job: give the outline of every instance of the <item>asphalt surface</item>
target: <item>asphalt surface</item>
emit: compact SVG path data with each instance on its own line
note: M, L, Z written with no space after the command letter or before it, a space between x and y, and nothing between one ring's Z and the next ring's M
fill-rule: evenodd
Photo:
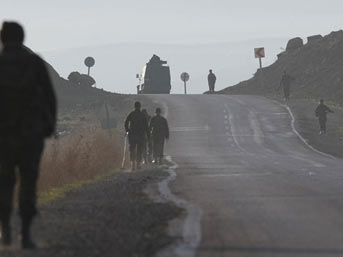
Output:
M314 151L301 140L292 128L290 115L286 109L275 102L261 97L251 96L199 95L157 95L149 97L162 105L166 112L172 132L170 140L166 146L166 152L178 166L175 170L177 176L171 185L173 194L198 207L201 212L196 214L189 214L189 219L199 220L199 229L195 229L197 224L184 223L184 230L191 231L189 237L194 239L188 246L178 249L178 256L228 256L233 257L302 256L343 256L343 161Z

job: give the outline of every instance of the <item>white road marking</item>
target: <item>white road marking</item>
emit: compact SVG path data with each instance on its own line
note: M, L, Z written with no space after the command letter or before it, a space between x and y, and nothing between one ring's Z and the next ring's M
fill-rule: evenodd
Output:
M233 117L231 113L228 108L228 106L226 103L225 106L227 108L229 124L231 133L232 133L232 137L235 144L238 149L244 153L247 153L245 149L242 147L238 141L236 135L235 137L236 132L233 121Z
M263 132L260 126L260 124L256 115L254 112L249 110L249 115L248 113L249 121L250 125L253 130L254 136L254 140L256 143L261 145L263 142L264 141L260 139L264 137L265 137Z
M206 131L210 130L209 126L203 126L201 127L173 127L169 130L172 132L183 132L200 131Z
M197 176L210 177L233 177L250 176L266 176L274 174L271 172L262 172L260 173L236 173L218 174L197 174Z

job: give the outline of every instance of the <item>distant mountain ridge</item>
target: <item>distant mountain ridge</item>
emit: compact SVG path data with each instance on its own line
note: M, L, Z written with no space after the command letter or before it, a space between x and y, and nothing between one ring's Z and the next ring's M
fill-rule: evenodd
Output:
M269 95L273 95L279 86L281 75L285 70L296 79L291 88L291 95L298 97L312 98L316 99L323 98L337 103L343 106L343 31L341 30L329 34L323 37L319 35L309 37L307 43L302 45L302 41L298 38L290 40L286 50L278 55L278 59L271 65L257 71L251 79L243 81L236 85L225 88L218 93L226 94L246 94Z

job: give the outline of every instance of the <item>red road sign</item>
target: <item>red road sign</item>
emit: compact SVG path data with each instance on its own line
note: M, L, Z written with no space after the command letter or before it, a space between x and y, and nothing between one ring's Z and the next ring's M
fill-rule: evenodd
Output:
M265 56L265 51L264 47L259 47L261 48L256 48L254 49L255 57L256 58L264 58Z

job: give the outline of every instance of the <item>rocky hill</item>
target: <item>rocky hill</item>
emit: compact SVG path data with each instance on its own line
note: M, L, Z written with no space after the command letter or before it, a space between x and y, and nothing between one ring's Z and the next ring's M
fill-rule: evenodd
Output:
M314 99L323 98L334 102L343 105L343 31L341 30L330 34L323 37L318 35L308 37L305 45L302 39L298 38L291 39L288 43L285 51L279 54L277 61L268 67L260 69L255 73L253 78L222 90L218 93L231 94L246 94L269 95L281 94L281 90L277 90L279 86L280 80L284 70L296 79L291 88L291 97L310 98Z

